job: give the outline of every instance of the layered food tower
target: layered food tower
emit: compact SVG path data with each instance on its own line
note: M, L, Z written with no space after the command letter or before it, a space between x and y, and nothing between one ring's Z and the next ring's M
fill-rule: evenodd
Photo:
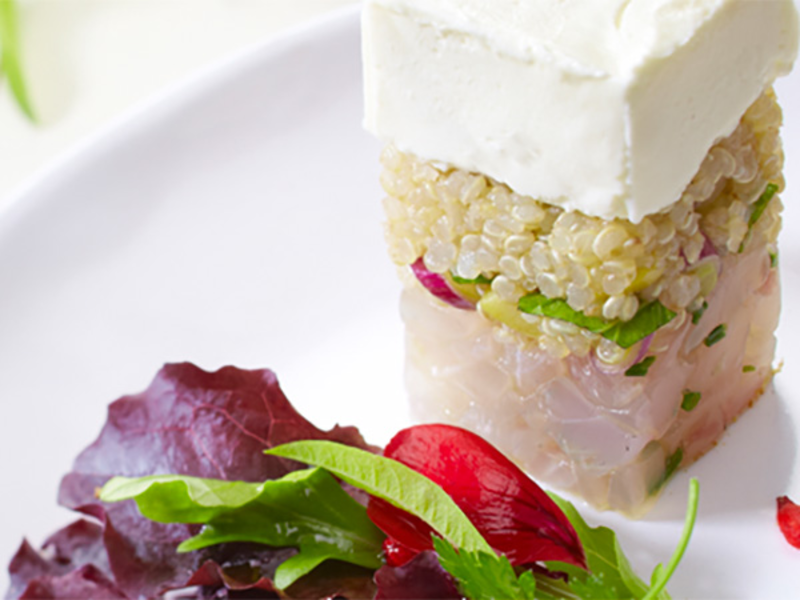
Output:
M366 126L387 144L381 158L388 247L405 283L400 307L407 331L407 385L415 418L464 425L494 442L539 480L578 493L598 507L641 515L673 472L709 450L732 421L758 398L771 377L780 304L777 239L781 225L782 191L781 111L770 84L790 69L797 52L797 12L792 0L371 0L363 12Z

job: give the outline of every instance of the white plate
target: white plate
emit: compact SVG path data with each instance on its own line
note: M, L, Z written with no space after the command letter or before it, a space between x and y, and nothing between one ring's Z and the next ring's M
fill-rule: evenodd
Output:
M402 332L396 308L399 286L383 246L377 160L379 145L361 130L359 35L356 13L350 9L295 34L245 53L182 85L121 122L44 173L21 192L0 220L0 433L1 478L0 557L5 564L25 534L37 544L72 516L54 505L60 475L68 471L73 457L97 436L109 400L144 388L163 362L190 360L209 370L227 364L275 369L292 401L323 428L338 422L359 425L371 440L382 443L407 421L402 392ZM800 586L800 554L783 541L775 523L774 497L788 492L800 500L800 481L795 473L800 373L792 358L798 356L799 311L784 311L779 354L788 363L772 391L729 432L719 448L675 479L647 521L629 522L619 516L585 511L590 521L616 527L636 567L645 575L657 561L667 559L680 533L688 475L701 478L701 510L694 540L670 588L677 598L775 598L795 596ZM800 210L789 201L781 258L787 307L800 298ZM782 86L790 176L800 173L800 93L797 77Z

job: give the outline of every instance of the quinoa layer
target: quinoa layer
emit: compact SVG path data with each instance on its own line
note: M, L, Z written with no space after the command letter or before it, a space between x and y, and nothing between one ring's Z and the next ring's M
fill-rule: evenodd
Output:
M665 348L658 340L700 311L717 285L724 257L758 250L775 258L782 206L778 195L784 188L782 151L779 134L782 117L774 93L770 89L750 107L733 133L712 147L697 174L680 199L664 211L634 223L623 220L607 220L567 211L519 194L490 178L415 158L388 146L381 157L384 169L380 180L385 190L386 236L393 261L407 267L422 257L427 270L474 283L471 292L478 297L491 296L491 312L479 301L478 308L506 334L529 346L535 345L555 357L595 355L602 361L613 366L630 360L638 352L567 321L534 314L515 313L520 299L532 294L565 301L569 307L585 316L625 323L632 320L642 308L656 300L677 316L651 340L654 353ZM513 313L513 320L502 316Z

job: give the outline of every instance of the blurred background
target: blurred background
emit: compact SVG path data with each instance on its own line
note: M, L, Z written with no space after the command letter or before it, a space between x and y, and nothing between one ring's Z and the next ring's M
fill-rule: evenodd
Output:
M0 211L16 189L58 155L143 101L208 65L337 9L356 4L359 0L0 0L0 49L8 55L9 15L14 19L18 63L23 74L35 121L29 120L15 99L6 67L0 78Z

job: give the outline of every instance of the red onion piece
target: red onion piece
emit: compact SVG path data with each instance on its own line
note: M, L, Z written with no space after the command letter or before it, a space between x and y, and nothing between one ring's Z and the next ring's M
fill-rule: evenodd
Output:
M640 347L636 358L632 364L637 364L642 361L649 349L655 334L651 334L643 339L640 345Z
M475 310L475 305L457 294L449 285L447 281L442 275L432 272L425 266L423 258L421 256L416 262L411 265L412 272L424 287L437 298L450 305L463 310Z
M717 256L720 254L709 238L706 234L701 232L704 238L705 242L699 258L701 260L707 257L712 256Z

